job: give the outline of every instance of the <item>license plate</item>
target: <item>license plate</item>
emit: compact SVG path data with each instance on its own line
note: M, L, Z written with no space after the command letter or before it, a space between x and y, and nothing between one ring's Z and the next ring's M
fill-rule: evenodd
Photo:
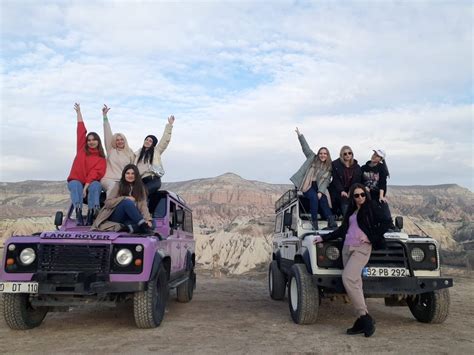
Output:
M38 293L38 282L0 282L0 293Z
M402 268L395 268L373 267L364 267L362 275L365 277L404 277L409 276L409 272L408 269Z

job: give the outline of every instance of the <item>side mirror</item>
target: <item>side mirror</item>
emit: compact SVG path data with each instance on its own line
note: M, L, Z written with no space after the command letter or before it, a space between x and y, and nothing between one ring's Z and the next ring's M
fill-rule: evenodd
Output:
M292 222L292 214L289 212L285 212L284 214L283 223L283 227L286 227L291 228Z
M403 228L403 217L401 216L397 216L395 219L395 226L400 230L404 229Z
M59 226L63 225L62 224L63 218L63 212L59 211L57 211L55 215L54 223L57 229L59 230Z
M184 210L176 210L176 221L177 225L183 225L184 221Z

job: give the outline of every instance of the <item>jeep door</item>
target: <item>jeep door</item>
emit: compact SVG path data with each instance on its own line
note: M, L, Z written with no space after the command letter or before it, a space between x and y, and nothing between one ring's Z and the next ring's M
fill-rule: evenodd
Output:
M174 201L170 199L169 202L170 230L170 234L168 240L170 246L171 266L171 272L174 273L181 270L182 261L181 250L181 244L180 233L181 235L180 227L177 222L176 213L178 206Z

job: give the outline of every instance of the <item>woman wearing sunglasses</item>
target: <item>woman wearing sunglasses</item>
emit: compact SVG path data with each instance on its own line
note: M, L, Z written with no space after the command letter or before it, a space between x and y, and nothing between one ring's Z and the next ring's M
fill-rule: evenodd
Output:
M331 177L332 164L329 150L325 147L321 147L316 154L310 148L303 134L302 135L296 127L296 132L306 159L302 166L299 169L290 179L298 189L303 192L304 196L309 199L311 216L314 229L318 230L318 221L317 217L319 212L323 219L328 220L328 227L333 228L337 227L335 220L330 208L330 197L328 189Z
M346 291L352 302L355 312L357 318L353 326L347 330L347 334L359 334L364 333L366 337L370 337L375 331L375 322L368 312L364 297L361 273L363 269L368 262L371 254L372 248L377 249L381 248L385 245L384 234L389 228L391 221L382 213L380 209L375 207L363 184L357 183L351 187L349 194L349 205L341 226L334 231L328 234L315 237L314 244L338 238L342 238L344 242L342 251L342 255L344 268L342 275L342 280Z
M339 159L334 160L332 163L332 180L329 189L332 200L332 206L334 214L344 216L349 204L349 200L348 199L350 187L355 183L361 183L361 168L358 163L354 158L353 151L349 146L343 146L340 151Z

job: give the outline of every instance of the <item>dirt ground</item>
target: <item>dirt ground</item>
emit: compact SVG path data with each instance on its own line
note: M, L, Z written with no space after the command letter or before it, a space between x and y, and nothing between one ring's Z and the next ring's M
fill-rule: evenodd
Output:
M0 353L133 353L137 354L153 352L172 353L299 353L307 352L326 353L474 353L474 306L472 301L474 292L474 276L463 271L449 270L445 273L455 277L455 286L451 290L451 302L450 315L444 324L436 325L423 324L416 321L406 307L389 308L384 306L383 300L368 299L368 308L378 323L376 333L370 338L345 335L345 329L353 324L352 306L339 301L323 300L317 324L302 326L294 324L290 318L287 301L272 301L268 295L265 274L260 273L239 278L214 278L202 272L198 274L198 286L192 301L187 304L177 303L172 291L164 321L160 327L152 330L142 330L135 328L131 306L123 305L117 308L107 308L81 309L66 313L49 313L41 327L27 331L12 331L0 320Z

